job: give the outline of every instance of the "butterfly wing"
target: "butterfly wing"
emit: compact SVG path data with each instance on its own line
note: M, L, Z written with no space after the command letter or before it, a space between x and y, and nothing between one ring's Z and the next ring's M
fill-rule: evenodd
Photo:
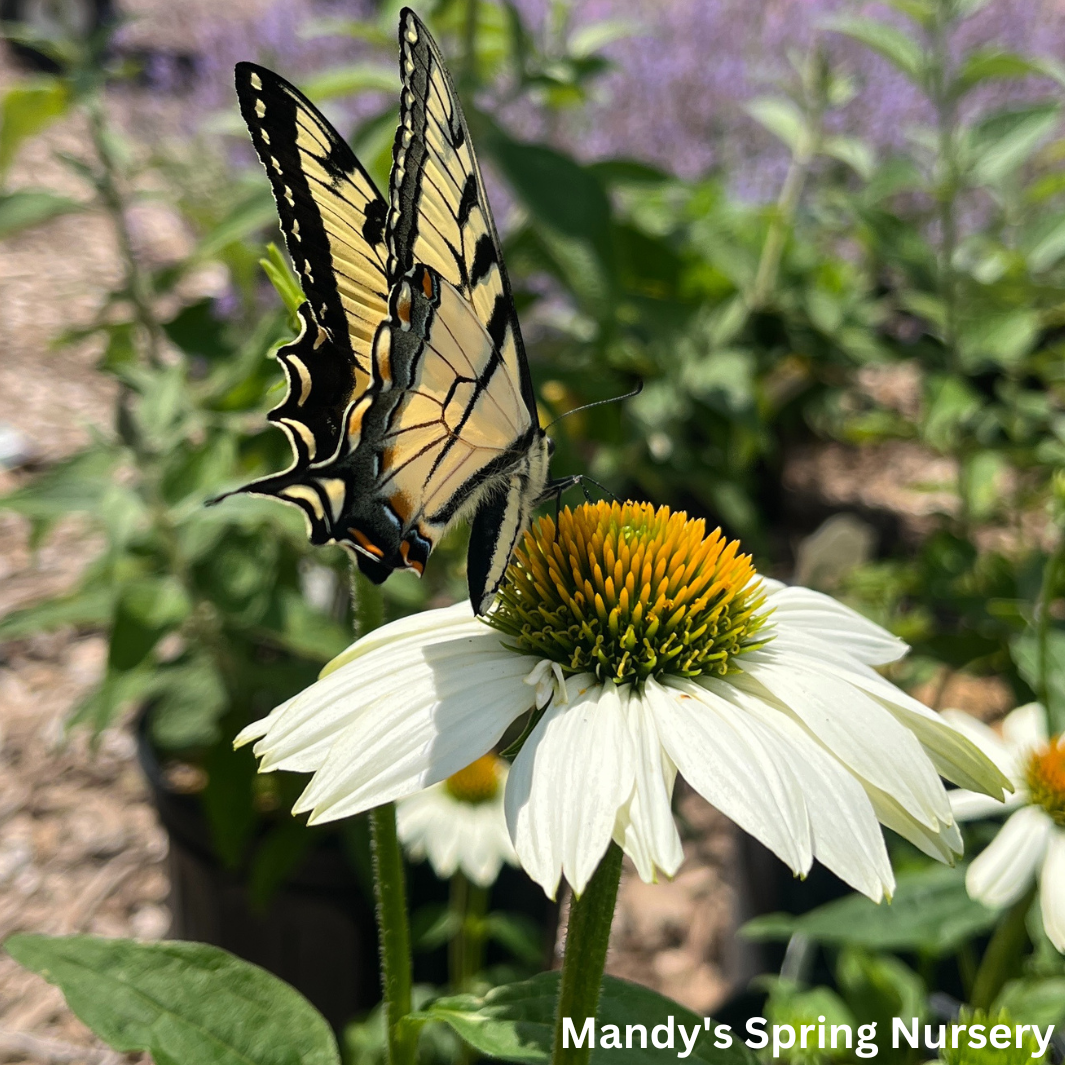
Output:
M331 457L339 444L344 413L352 400L362 396L370 382L371 350L376 329L387 314L386 203L348 146L310 101L284 78L256 64L239 63L235 73L238 101L256 150L270 180L288 250L307 300L300 309L301 337L277 352L288 378L288 395L269 417L287 430L297 456L293 468L278 478L267 478L248 488L271 495L311 463Z

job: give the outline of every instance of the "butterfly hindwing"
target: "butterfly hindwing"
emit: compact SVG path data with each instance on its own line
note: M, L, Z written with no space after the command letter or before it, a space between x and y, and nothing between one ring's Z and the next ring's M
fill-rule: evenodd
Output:
M295 444L297 468L330 457L338 446L342 415L352 398L362 395L370 383L370 353L377 326L387 316L387 258L384 234L388 206L346 143L306 97L279 75L253 64L240 62L236 69L237 95L256 150L269 177L290 256L308 302L300 311L304 329L299 339L278 352L289 380L289 394L270 417L284 426Z

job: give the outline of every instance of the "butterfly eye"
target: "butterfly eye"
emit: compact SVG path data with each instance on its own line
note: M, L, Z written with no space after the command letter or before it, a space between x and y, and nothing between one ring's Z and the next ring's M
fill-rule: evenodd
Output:
M548 458L553 457L556 447L555 441L550 437L546 437L546 443Z

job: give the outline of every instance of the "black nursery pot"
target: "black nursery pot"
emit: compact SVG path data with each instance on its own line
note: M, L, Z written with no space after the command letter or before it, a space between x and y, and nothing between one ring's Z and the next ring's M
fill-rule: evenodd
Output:
M373 907L344 854L338 836L324 837L264 907L252 907L247 883L240 870L225 869L213 852L209 828L197 796L176 793L166 785L158 757L148 737L147 715L141 715L137 730L138 754L159 818L169 837L168 866L170 881L171 934L176 938L213 944L266 969L300 990L337 1030L381 999Z
M137 722L138 758L149 784L151 796L169 840L168 863L173 937L216 945L271 972L296 988L320 1011L339 1034L346 1024L381 1001L380 973L373 902L349 862L339 835L325 835L263 909L253 907L243 871L225 868L214 853L209 827L197 796L178 793L167 786L158 756L150 741L146 713ZM545 962L549 964L558 918L557 906L521 871L505 866L491 893L491 908L524 914L544 930ZM411 913L426 905L446 903L450 886L436 878L426 862L408 868L408 895ZM414 980L442 986L448 980L445 949L414 956ZM506 960L506 953L490 944L486 959L488 965Z

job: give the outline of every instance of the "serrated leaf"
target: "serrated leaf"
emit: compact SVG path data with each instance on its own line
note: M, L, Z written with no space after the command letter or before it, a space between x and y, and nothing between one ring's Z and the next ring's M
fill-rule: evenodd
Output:
M439 1020L451 1026L464 1040L482 1054L505 1061L542 1065L550 1060L559 980L559 972L546 972L526 981L495 988L482 999L467 994L439 999L416 1017L421 1020ZM600 1032L604 1024L617 1026L623 1040L626 1024L640 1023L650 1033L655 1025L666 1024L669 1017L689 1031L694 1027L700 1032L688 1061L708 1062L717 1065L755 1065L756 1059L739 1037L733 1037L732 1046L723 1050L714 1047L713 1021L708 1032L704 1027L703 1018L650 989L615 978L604 976L597 1017ZM631 1049L609 1049L596 1045L591 1054L592 1065L647 1065L661 1060L662 1050L640 1047L638 1034Z
M21 935L8 938L4 947L15 960L61 988L72 1011L105 1042L120 1052L149 1052L156 1061L192 1065L339 1065L340 1060L334 1037L326 1021L298 992L262 969L209 945L178 942L145 943L85 936L57 937Z

